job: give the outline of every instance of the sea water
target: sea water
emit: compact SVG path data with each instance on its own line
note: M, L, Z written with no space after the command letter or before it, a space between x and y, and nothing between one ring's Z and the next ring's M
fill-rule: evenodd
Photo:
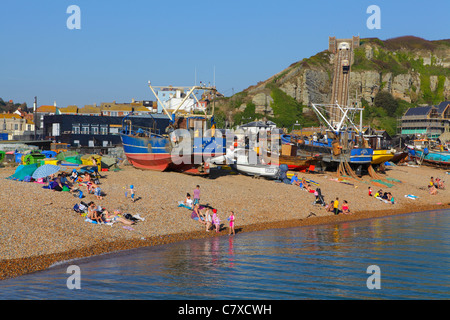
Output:
M425 212L335 224L271 230L222 236L138 249L61 263L43 271L0 282L0 299L162 299L166 300L179 299L211 300L216 299L273 299L280 300L303 299L450 299L450 210ZM72 273L69 266L77 267L79 290L70 285Z

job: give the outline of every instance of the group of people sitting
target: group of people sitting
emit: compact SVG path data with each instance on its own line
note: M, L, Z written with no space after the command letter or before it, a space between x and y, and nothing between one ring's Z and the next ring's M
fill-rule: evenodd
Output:
M438 193L438 189L445 189L444 182L444 181L438 178L434 179L435 178L431 177L430 180L428 187L428 192L429 190L430 195L435 195Z
M374 195L371 187L368 187L368 195L373 197L379 200L381 200L387 203L395 204L395 201L393 195L390 193L392 192L383 192L383 190L382 189L378 190Z
M351 214L347 200L344 200L341 209L339 209L339 199L338 197L333 201L332 201L328 204L325 206L327 212L331 212L335 214L333 215L337 215L341 213L346 214Z
M104 208L97 205L92 201L87 204L83 203L79 206L76 207L76 211L80 213L86 213L86 217L92 222L99 224L105 224L112 225L113 223L120 222L127 225L131 225L135 224L138 220L145 221L145 219L141 217L137 213L136 215L132 215L124 213L119 210L114 210L112 214ZM80 210L80 206L82 207Z
M313 193L314 191L314 190L311 186L311 184L307 182L305 178L303 177L301 181L299 180L297 171L295 172L292 177L291 180L291 184L297 186L306 191Z
M89 172L82 173L78 173L74 168L70 176L65 172L59 173L56 175L53 174L47 177L47 185L44 187L50 189L57 191L65 191L74 192L79 190L79 185L84 185L88 194L93 193L96 197L99 200L103 199L101 188L99 186L99 180L97 175L94 179Z

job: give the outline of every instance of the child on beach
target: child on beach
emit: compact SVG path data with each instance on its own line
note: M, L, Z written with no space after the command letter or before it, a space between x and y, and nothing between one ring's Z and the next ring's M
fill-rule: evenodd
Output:
M230 226L229 232L229 234L230 236L232 232L234 236L235 234L235 219L234 212L232 211L230 211L230 215L228 219L229 221L229 228Z
M200 200L200 187L198 184L194 190L193 195L194 193L194 200L193 204L196 205L194 204L199 204Z
M216 233L218 233L220 228L220 221L219 217L217 213L217 209L213 209L213 214L212 219L213 223L215 226Z
M193 200L191 199L191 195L188 193L187 192L186 199L185 198L184 202L180 201L177 203L179 203L178 207L184 207L188 209L193 209Z
M72 173L70 177L70 178L72 181L72 183L75 183L77 181L78 177L78 173L76 169L73 169Z
M209 232L211 227L212 227L212 218L210 213L210 209L208 208L207 207L205 214L206 228L206 232Z
M371 187L369 185L368 190L368 195L371 196L372 196L372 194L373 192Z
M131 188L127 189L126 188L125 197L128 197L128 192L129 192L131 199L132 202L135 202L135 192L134 185L130 185L130 187Z
M334 210L334 214L337 215L339 214L339 198L337 197L333 204Z
M97 200L101 200L103 199L101 189L99 186L93 183L92 184L92 188L94 191L94 195L96 196Z

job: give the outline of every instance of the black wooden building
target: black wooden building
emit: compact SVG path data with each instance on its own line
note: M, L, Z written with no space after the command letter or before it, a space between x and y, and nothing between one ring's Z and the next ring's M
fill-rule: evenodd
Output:
M74 147L111 147L121 145L120 131L124 117L79 115L73 114L64 114L62 115L46 115L44 118L44 138L63 143L67 143ZM169 123L168 116L161 114L156 114L149 116L129 116L132 121L133 128L152 128L158 133L164 133Z

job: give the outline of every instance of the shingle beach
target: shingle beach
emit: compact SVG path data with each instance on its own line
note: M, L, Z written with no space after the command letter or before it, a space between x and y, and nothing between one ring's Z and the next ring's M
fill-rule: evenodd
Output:
M96 225L85 221L72 207L81 201L68 192L58 192L42 188L41 184L30 182L21 182L5 179L14 173L15 167L0 168L1 191L0 196L0 280L48 268L56 262L95 255L102 253L205 237L228 236L227 219L229 210L235 211L236 238L240 233L273 228L281 228L334 223L420 211L450 208L450 200L448 188L433 196L428 193L427 187L430 177L439 177L445 181L448 176L444 169L412 166L390 166L384 176L399 180L389 188L374 184L367 175L360 181L347 179L352 185L330 180L337 177L335 172L327 172L320 174L299 173L299 178L311 179L318 183L327 203L338 197L349 202L351 215L334 215L326 211L324 207L313 204L315 196L292 185L230 173L229 171L214 171L209 178L170 172L143 171L130 166L122 166L120 171L101 172L101 187L106 196L98 201L92 193L83 198L83 202L93 201L110 211L118 209L131 214L139 214L146 219L127 229L120 222L113 225ZM222 223L221 232L206 232L204 226L191 218L191 210L178 206L178 201L182 201L188 192L192 194L196 185L200 185L202 203L217 208ZM368 185L375 191L379 189L391 192L397 202L393 206L368 196ZM125 197L125 186L134 185L138 200L134 203ZM415 200L404 197L409 194L417 196Z

